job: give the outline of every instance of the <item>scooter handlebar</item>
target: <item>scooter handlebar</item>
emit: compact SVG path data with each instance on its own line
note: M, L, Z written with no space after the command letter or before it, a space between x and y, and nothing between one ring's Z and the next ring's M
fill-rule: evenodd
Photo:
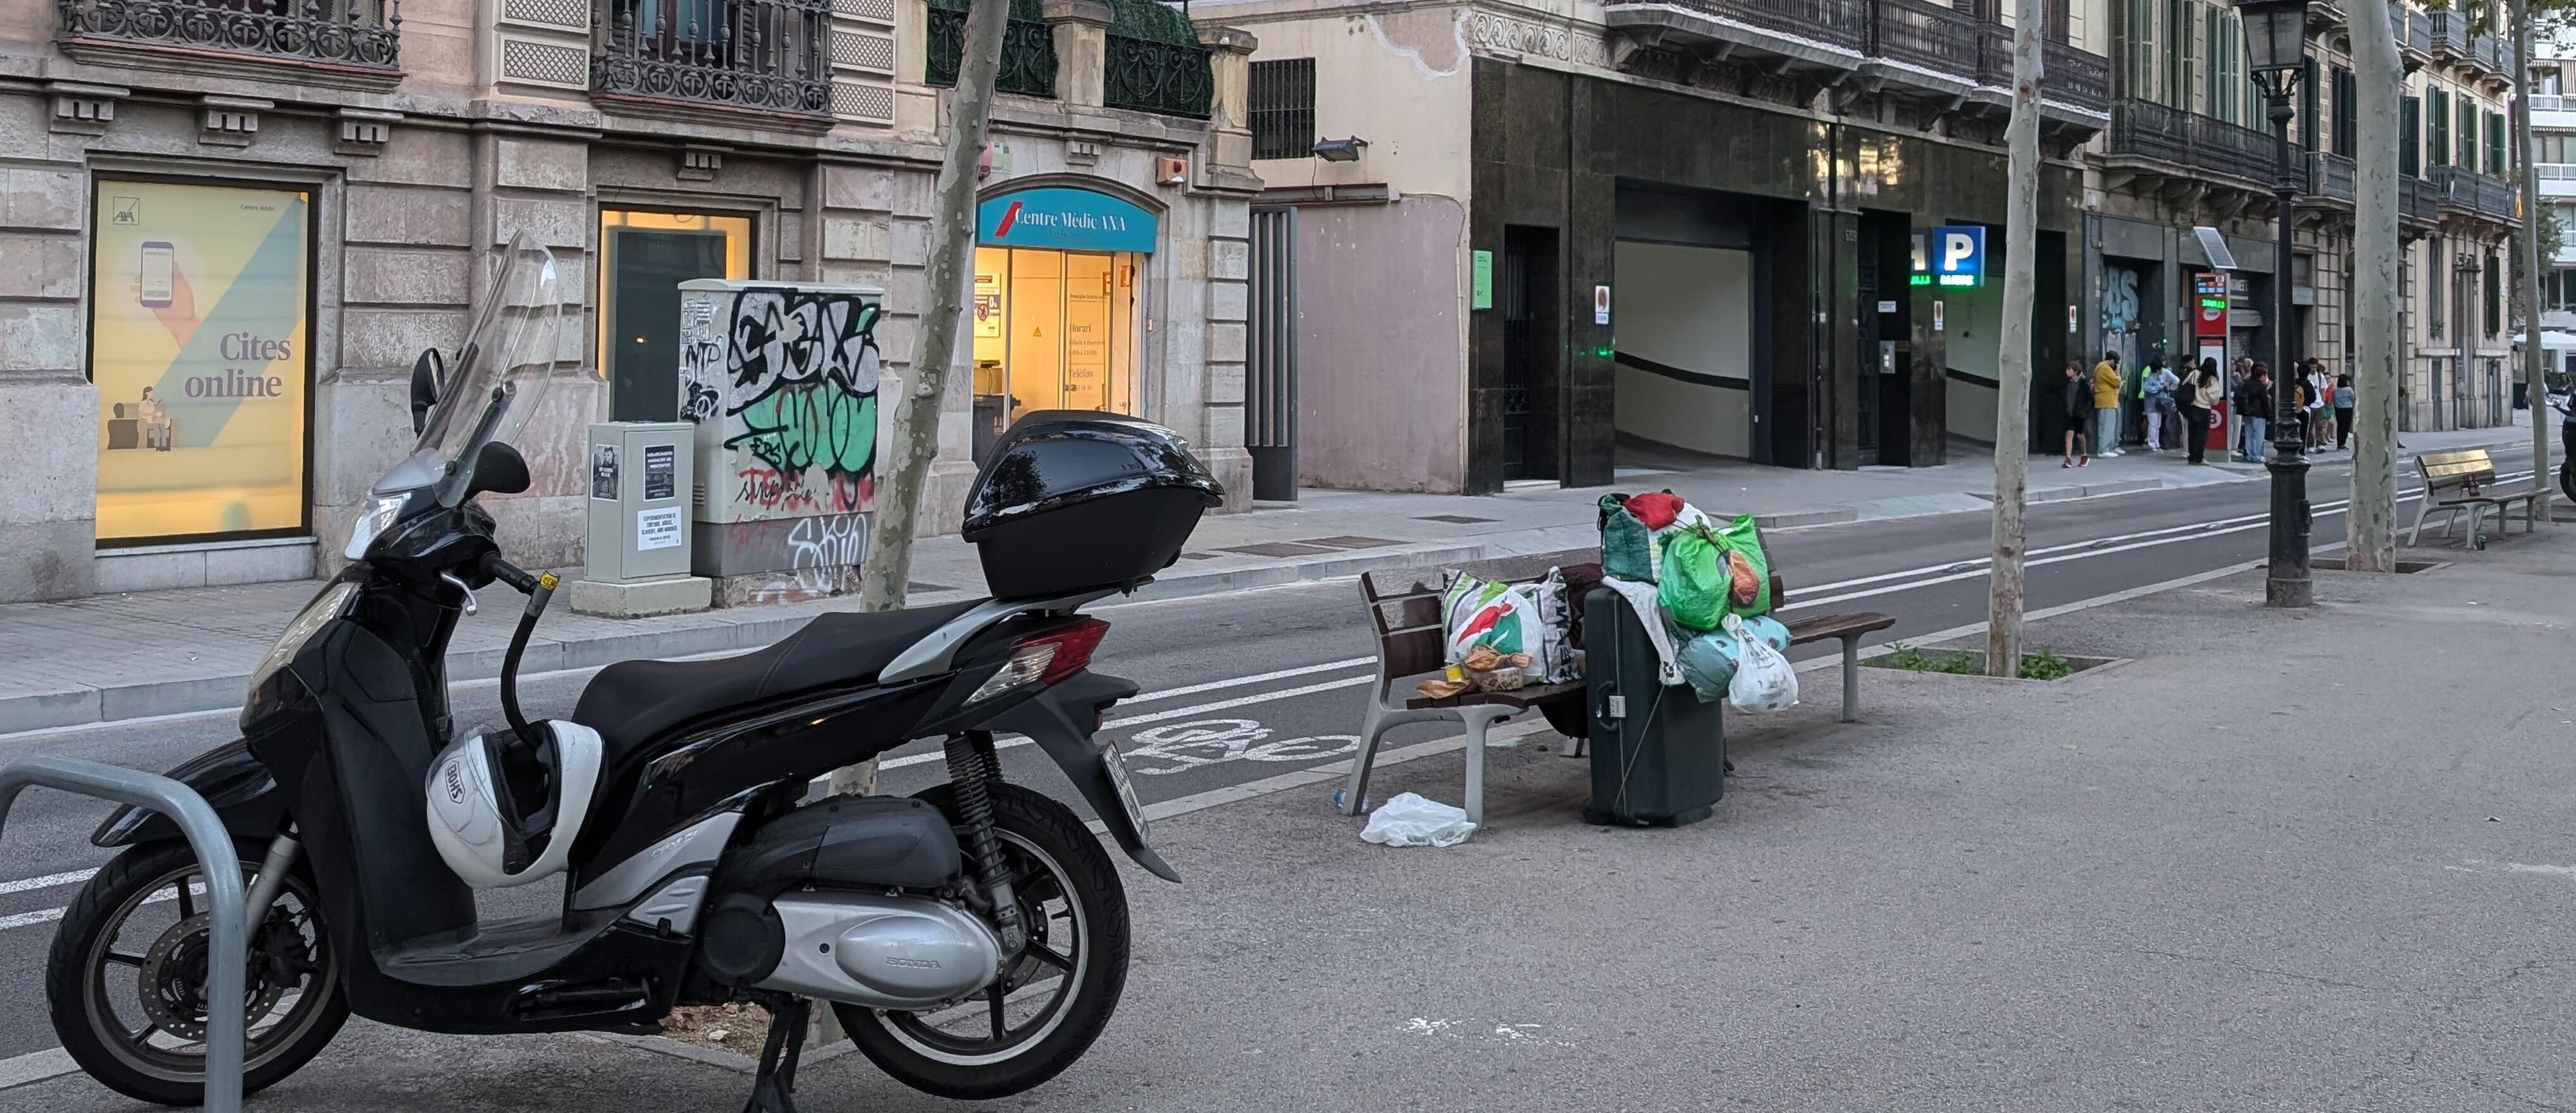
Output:
M533 594L540 588L540 577L510 564L495 551L482 557L480 568L488 576L526 594Z

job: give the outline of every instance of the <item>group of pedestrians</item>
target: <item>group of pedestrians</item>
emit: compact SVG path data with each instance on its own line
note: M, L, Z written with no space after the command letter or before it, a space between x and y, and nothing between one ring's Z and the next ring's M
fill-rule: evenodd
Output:
M2181 437L2189 465L2203 465L2208 434L2222 399L2230 399L2239 417L2238 459L2262 462L2274 408L2275 381L2267 364L2239 357L2230 377L2238 384L2231 395L2213 357L2192 362L2169 358L2143 366L2135 382L2145 421L2145 445L2148 452L2167 452L2168 429ZM2089 374L2073 359L2065 366L2063 467L2084 467L2096 455L2119 456L2122 395L2129 385L2116 352L2106 352ZM2310 449L2323 450L2330 429L2338 451L2348 446L2356 393L2349 373L2329 378L2321 360L2307 359L2297 368L2288 420L2296 422L2301 441Z

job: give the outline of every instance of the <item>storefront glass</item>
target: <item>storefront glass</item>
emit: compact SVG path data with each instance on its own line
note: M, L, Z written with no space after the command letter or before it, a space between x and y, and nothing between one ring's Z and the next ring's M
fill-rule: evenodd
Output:
M982 204L974 283L975 455L980 460L999 432L1024 413L1052 408L1134 413L1139 295L1156 224L1153 215L1117 198L1081 190L1050 188L1023 191L988 200Z
M678 417L679 282L700 278L749 279L752 242L750 217L607 209L600 216L599 362L610 379L612 420L671 421Z
M300 191L104 180L95 183L90 375L100 399L96 529L101 542L299 532L307 527L308 320L310 261L309 194Z

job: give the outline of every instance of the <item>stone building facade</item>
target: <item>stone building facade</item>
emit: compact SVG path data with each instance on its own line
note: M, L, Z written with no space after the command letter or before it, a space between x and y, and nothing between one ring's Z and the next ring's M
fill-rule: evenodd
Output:
M911 0L233 0L49 0L0 10L0 445L0 601L327 575L366 488L409 449L408 378L423 348L453 351L481 299L493 247L522 232L553 252L567 301L560 379L545 400L563 437L529 446L535 484L527 495L489 500L513 555L534 566L576 564L585 543L580 428L587 421L676 417L676 282L697 277L863 286L886 291L873 339L888 382L901 382L918 342L941 132L962 12ZM1134 412L1184 431L1246 503L1241 407L1247 201L1254 194L1241 97L1249 38L1096 0L1054 0L1015 23L981 189L986 206L1123 216L1127 241L1025 243L1027 232L987 232L985 252L1021 263L1017 284L979 300L988 317L1109 337L1020 344L950 382L924 531L954 531L973 462L977 425L1053 404ZM842 510L870 513L872 480Z

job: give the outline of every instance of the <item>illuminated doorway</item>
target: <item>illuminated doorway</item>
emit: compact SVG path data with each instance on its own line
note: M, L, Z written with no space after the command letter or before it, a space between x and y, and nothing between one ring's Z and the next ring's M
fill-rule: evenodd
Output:
M1134 412L1136 296L1143 258L1133 253L980 247L976 257L974 321L976 456L980 460L995 436L1024 413L1049 409L1098 410L1125 414Z

